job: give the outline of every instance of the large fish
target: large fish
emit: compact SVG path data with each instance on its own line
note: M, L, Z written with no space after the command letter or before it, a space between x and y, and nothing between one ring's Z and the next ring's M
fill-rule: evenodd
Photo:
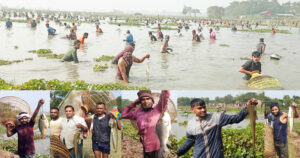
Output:
M169 112L164 112L166 113L163 113L162 117L158 122L156 126L156 133L160 141L160 146L162 150L168 153L170 153L170 152L167 146L168 139L171 131L171 118L169 114L167 113Z
M253 152L255 149L255 128L257 116L256 113L256 106L252 104L251 104L247 106L248 113L250 120L251 130L252 138Z
M116 120L112 119L110 119L109 124L109 125L111 128L111 138L114 150L116 151L114 152L117 152L118 144L118 137L117 128L117 124Z
M288 117L289 127L289 131L292 132L294 119L294 108L290 106L289 105Z
M49 125L48 120L45 114L43 112L40 116L39 122L38 123L38 127L41 133L41 138L44 139L45 139L45 134L47 130Z
M78 141L82 140L80 138L80 134L82 133L78 132L74 135L74 150L75 158L78 158L79 156L79 148L78 144L81 143Z

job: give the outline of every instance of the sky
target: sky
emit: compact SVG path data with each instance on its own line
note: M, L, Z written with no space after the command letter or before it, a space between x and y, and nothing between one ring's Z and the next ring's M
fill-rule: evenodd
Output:
M173 12L181 12L184 5L199 9L203 16L206 14L206 9L210 6L220 6L225 7L229 5L233 1L244 1L242 0L146 0L86 0L0 0L0 4L5 6L12 7L23 8L21 7L32 9L54 9L71 11L77 11L79 10L84 11L88 11L107 12L115 9L120 10L126 12L138 12L159 13L161 14ZM279 3L284 3L289 1L294 2L300 0L278 0Z
M31 114L33 113L38 104L38 101L42 98L46 99L44 104L40 110L42 110L45 112L49 112L50 110L50 91L0 91L0 98L7 96L13 96L18 97L26 101L30 106L31 110Z
M269 96L267 97L274 98L283 99L284 95L289 95L291 97L296 96L300 96L300 91L292 90L279 90L275 91L276 90L272 91L265 91L265 96Z

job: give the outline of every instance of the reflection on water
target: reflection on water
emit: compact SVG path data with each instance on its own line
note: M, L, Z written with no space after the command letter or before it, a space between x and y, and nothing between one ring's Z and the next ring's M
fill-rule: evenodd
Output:
M36 54L27 53L28 50L45 49L50 49L57 54L65 53L71 48L73 41L60 38L69 33L69 30L50 22L50 25L54 27L57 31L57 35L53 37L48 37L46 28L44 22L41 22L36 29L31 29L26 23L14 23L13 28L9 30L0 27L0 42L1 44L0 59L10 60L23 59L32 57L34 61L26 61L11 65L1 66L0 78L18 83L24 82L34 78L39 78L67 80L84 80L89 83L100 83L115 82L115 78L117 69L109 64L109 69L104 72L94 72L93 67L95 63L93 59L102 55L114 56L124 48L124 44L123 40L128 29L131 31L136 42L136 48L133 55L139 58L148 53L151 55L150 62L150 79L147 83L146 66L146 62L139 64L133 64L130 76L131 85L147 86L152 89L195 89L246 89L246 83L242 78L243 74L238 72L239 67L246 61L239 58L250 57L251 52L256 48L259 38L263 37L267 45L266 50L266 55L261 58L263 74L270 75L279 79L285 89L300 89L300 83L297 75L300 71L299 67L300 49L299 43L300 39L298 29L294 28L290 29L293 34L275 34L277 35L243 32L233 32L228 28L223 28L218 32L216 32L217 40L213 41L209 40L208 28L204 28L203 33L206 39L200 43L192 43L191 29L187 31L182 31L183 37L178 37L176 30L163 30L164 35L170 35L169 46L174 50L169 54L161 54L160 51L163 42L159 41L151 43L148 35L148 31L155 31L150 28L144 27L139 27L121 26L120 31L117 31L118 26L112 25L102 22L100 26L105 33L96 35L94 24L82 24L78 27L77 36L81 36L84 32L88 32L89 36L85 41L84 49L78 51L79 64L75 66L69 63L63 63L58 60L52 60L36 57ZM280 54L283 58L278 61L270 60L269 55L273 53ZM223 47L219 44L226 44L230 47ZM191 25L192 29L196 28L196 25ZM0 25L3 26L5 22L0 22ZM16 50L14 46L20 47Z

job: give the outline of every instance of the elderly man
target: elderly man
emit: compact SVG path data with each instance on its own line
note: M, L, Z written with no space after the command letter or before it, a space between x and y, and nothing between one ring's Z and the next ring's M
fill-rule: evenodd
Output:
M66 107L65 105L65 110L66 118L63 118L61 121L61 133L60 137L63 143L65 144L71 155L70 158L75 158L76 157L82 158L82 154L83 140L82 132L87 132L88 130L88 128L84 118L75 115L74 107L71 105L67 105ZM80 132L79 138L79 142L78 144L74 144L74 142L75 136L79 134ZM78 153L75 153L75 148L77 148L78 148ZM75 146L75 145L79 145L76 147Z
M18 154L20 157L21 158L34 158L35 156L34 134L33 130L34 130L35 119L38 113L40 108L44 103L45 102L44 99L40 99L38 103L37 107L34 112L31 118L30 118L28 113L24 112L19 113L19 114L17 117L17 118L20 123L20 125L17 125L14 129L14 126L10 124L8 124L6 125L7 131L7 137L11 137L12 136L16 133L18 134Z
M160 118L162 113L164 113L167 109L167 107L168 99L170 95L169 91L165 91L165 90L161 92L160 99L157 105L153 107L154 103L154 99L153 99L151 91L147 90L142 90L137 93L138 97L138 99L137 99L129 105L123 109L122 114L122 119L125 119L136 120L138 129L138 133L140 136L140 142L141 142L143 146L143 150L144 158L161 158L163 157L163 153L160 147L160 142L155 132L155 130L157 123ZM134 111L130 111L138 104L141 104L141 108L138 109Z

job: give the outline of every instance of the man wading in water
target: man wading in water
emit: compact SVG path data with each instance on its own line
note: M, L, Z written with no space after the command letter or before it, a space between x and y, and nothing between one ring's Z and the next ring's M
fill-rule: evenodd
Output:
M34 112L32 116L29 121L29 114L28 114L25 112L21 112L17 117L18 121L22 124L16 126L14 129L11 124L7 124L6 126L7 130L7 137L11 137L12 136L16 133L18 134L18 154L20 157L21 158L34 158L35 156L34 134L33 130L35 129L33 128L36 121L36 117L39 111L41 106L43 105L45 101L44 99L40 99L38 103L37 107Z
M117 79L125 81L127 83L129 83L129 73L133 62L140 63L142 63L146 58L150 58L150 55L148 54L143 57L139 59L132 55L133 51L134 51L133 47L128 47L128 49L124 54L118 61L118 66Z
M137 124L138 130L138 135L140 135L140 141L143 145L143 152L144 158L163 158L163 153L160 147L160 142L155 132L156 125L162 113L163 113L167 110L168 106L168 99L170 95L169 91L164 90L161 92L160 99L158 103L155 107L153 107L154 101L151 91L147 90L142 90L137 93L138 97L138 99L137 99L129 105L123 109L122 114L122 119L126 119L135 120ZM138 109L134 111L131 111L131 109L135 108L137 104L141 104L141 108Z

